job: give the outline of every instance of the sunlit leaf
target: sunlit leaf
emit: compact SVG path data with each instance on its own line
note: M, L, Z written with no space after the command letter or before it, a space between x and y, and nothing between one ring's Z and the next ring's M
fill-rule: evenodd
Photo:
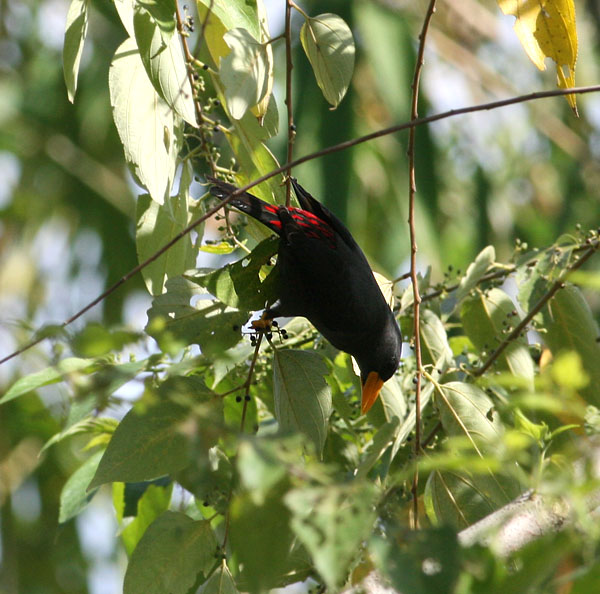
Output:
M139 261L143 262L182 231L189 224L189 203L187 193L169 198L167 203L161 205L154 201L146 194L138 197L136 212L136 247ZM174 277L193 267L195 263L195 254L189 234L180 240L157 259L143 269L142 273L149 292L153 295L161 294L164 289L164 285L169 278Z
M63 71L68 94L69 101L74 102L74 97L76 92L79 67L88 25L88 12L89 0L72 0L68 11L67 18L63 51Z
M326 13L317 16L308 18L301 28L300 37L303 48L311 64L317 83L325 98L334 108L338 106L346 93L351 80L354 68L355 47L351 30L342 18L332 13Z
M259 103L267 92L269 75L269 64L266 46L255 39L246 29L236 28L227 32L224 38L231 51L225 57L221 59L219 73L224 90L227 106L232 118L239 120L249 108Z
M461 302L477 284L495 261L495 250L493 246L487 246L479 253L474 261L468 267L465 274L461 279L458 287L454 295L457 304Z
M568 88L575 85L575 65L577 57L577 38L575 18L575 8L573 0L546 0L542 3L538 0L498 0L499 5L504 14L516 16L516 20L514 26L515 32L532 62L541 70L545 70L544 60L548 57L553 59L556 64L558 84L559 88ZM567 98L572 108L576 110L575 96L570 94Z
M156 202L163 204L168 193L175 173L176 161L180 146L180 123L166 102L157 94L148 77L134 39L129 38L120 45L115 54L109 72L109 87L114 121L125 151L125 157L138 181L145 187Z
M178 35L170 35L165 42L163 30L148 11L143 8L147 3L137 4L134 13L134 31L141 58L149 78L160 97L187 122L193 126L197 126L195 109L192 90L188 76L188 72L180 39ZM174 11L174 3L170 1L166 4L171 4Z

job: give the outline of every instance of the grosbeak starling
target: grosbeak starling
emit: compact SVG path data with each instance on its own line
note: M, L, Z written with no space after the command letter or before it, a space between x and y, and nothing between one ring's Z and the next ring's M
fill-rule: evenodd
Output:
M279 300L263 314L263 320L270 321L279 316L302 316L307 318L333 346L352 355L360 367L362 386L362 413L366 413L376 401L383 383L395 373L401 358L402 336L395 318L380 289L364 254L348 230L339 219L292 179L292 183L301 208L271 205L248 193L244 193L232 199L229 204L262 223L280 236L277 265L279 269ZM213 178L208 178L212 184L211 193L223 200L235 190L235 186Z

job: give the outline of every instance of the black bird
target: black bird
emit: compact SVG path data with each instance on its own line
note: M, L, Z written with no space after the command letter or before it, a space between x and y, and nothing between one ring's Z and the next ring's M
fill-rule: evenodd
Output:
M352 355L356 360L361 371L362 391L362 413L366 413L376 401L382 386L395 372L400 362L402 338L397 322L380 289L364 254L348 230L339 219L292 179L292 183L301 208L271 205L248 193L244 193L232 199L229 204L264 224L280 236L278 255L279 279L279 300L262 315L268 323L278 316L302 316L307 318L333 346ZM209 177L212 195L225 199L236 189L234 185Z

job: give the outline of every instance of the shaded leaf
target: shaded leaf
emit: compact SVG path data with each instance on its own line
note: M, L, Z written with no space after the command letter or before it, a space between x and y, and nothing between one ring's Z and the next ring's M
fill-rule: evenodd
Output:
M77 87L78 72L88 25L88 12L89 0L72 0L68 12L67 17L63 50L63 72L69 100L73 103Z
M60 495L59 522L64 523L79 514L87 505L98 491L95 489L88 491L88 486L95 473L103 453L104 452L100 451L94 454L85 461L69 478L64 485Z
M346 93L351 80L354 68L355 47L351 30L342 18L332 13L326 13L314 17L308 18L301 28L300 37L303 48L311 64L317 83L325 98L334 108L338 106Z
M396 591L414 594L429 594L447 592L454 592L460 569L461 550L454 530L444 527L410 532L402 535L402 546L398 546L398 540L378 538L373 539L369 548L372 552L378 569L389 578Z
M263 592L271 588L284 585L284 576L289 572L291 563L290 555L294 538L290 528L290 512L281 500L283 490L279 488L270 491L262 504L256 504L250 493L239 494L234 497L230 507L230 534L232 550L235 550L237 560L243 565L243 570L237 581L240 589L252 592Z
M183 513L167 511L158 518L149 526L132 555L124 579L124 594L186 594L194 584L200 572L207 573L214 563L217 541L208 521L194 521Z
M180 123L168 105L155 91L147 75L134 39L130 38L121 44L115 53L109 72L109 87L114 121L124 149L126 159L139 183L147 189L153 200L161 204L170 190L175 171L176 161L180 146Z
M175 472L188 464L188 443L180 428L190 412L187 408L168 402L162 402L142 412L132 408L118 426L103 456L90 486L92 488L104 483L113 481L132 482L144 481Z
M235 582L226 564L224 562L212 575L204 585L202 590L202 594L238 594Z
M270 263L271 259L276 253L280 238L272 236L260 243L252 252L236 262L205 274L200 271L197 275L187 277L206 289L220 301L226 305L250 311L254 311L264 308L267 302L273 303L275 297L268 281L262 278L262 268Z
M372 484L355 483L348 485L336 485L292 490L285 497L285 502L292 512L292 528L311 555L315 567L329 588L336 592L345 581L350 564L359 554L360 544L372 531L375 518L374 510L375 490Z
M453 363L453 354L449 344L447 334L443 324L439 317L431 310L427 309L423 309L421 313L421 326L420 326L422 350L423 363L427 365L435 365L438 370L442 372Z
M162 35L166 44L175 32L176 28L175 11L175 0L137 0L136 4L144 8L152 17L160 29Z
M143 494L137 502L137 507L135 517L131 522L124 527L121 533L121 537L127 554L131 555L140 540L149 526L163 513L167 510L170 502L173 486L173 482L165 486L161 486L153 484L148 485Z
M183 277L175 277L168 280L166 284L167 291L153 300L152 306L148 313L148 324L145 330L157 340L163 350L174 351L194 343L199 344L205 355L218 354L236 345L242 339L241 328L249 318L247 312L241 312L209 299L199 299L194 306L190 305L191 298L200 295L206 296L206 290L195 283Z
M318 452L322 452L327 434L328 419L332 411L331 389L325 379L328 369L322 357L315 352L287 349L274 351L273 360L275 415L282 431L300 431L305 434L314 442Z

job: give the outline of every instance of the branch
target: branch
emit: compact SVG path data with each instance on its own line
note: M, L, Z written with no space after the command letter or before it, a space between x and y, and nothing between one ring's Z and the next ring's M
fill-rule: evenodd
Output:
M600 85L578 87L533 93L512 98L448 111L383 129L370 134L327 147L287 163L258 178L254 181L238 189L225 199L193 222L158 251L129 272L107 290L70 318L62 323L61 327L67 326L100 302L133 276L159 257L174 244L228 203L232 198L281 173L305 162L358 145L365 142L403 130L464 114L494 109L506 106L544 98L555 97L570 94L586 94L600 91ZM45 336L41 336L0 360L1 364L21 354L44 340Z
M569 274L578 269L597 251L600 246L600 240L595 240L591 244L584 252L578 260L564 272L560 276L552 285L546 294L542 296L535 305L522 320L506 337L482 365L473 372L474 377L479 377L491 366L510 343L520 336L534 317L559 290L565 286L565 282Z
M413 328L415 360L416 364L415 405L416 414L415 425L415 457L418 458L421 450L421 416L420 412L421 390L421 376L422 366L420 332L420 307L421 299L418 286L416 254L418 250L415 223L415 201L416 191L415 168L415 127L410 127L407 152L409 164L409 214L408 218L411 248L410 255L410 276L413 289L414 315L414 323ZM419 45L412 84L411 115L411 121L418 119L418 102L420 78L424 61L424 55L426 36L435 10L436 0L430 0L419 38ZM413 528L418 529L418 468L416 464L412 487L413 501Z

